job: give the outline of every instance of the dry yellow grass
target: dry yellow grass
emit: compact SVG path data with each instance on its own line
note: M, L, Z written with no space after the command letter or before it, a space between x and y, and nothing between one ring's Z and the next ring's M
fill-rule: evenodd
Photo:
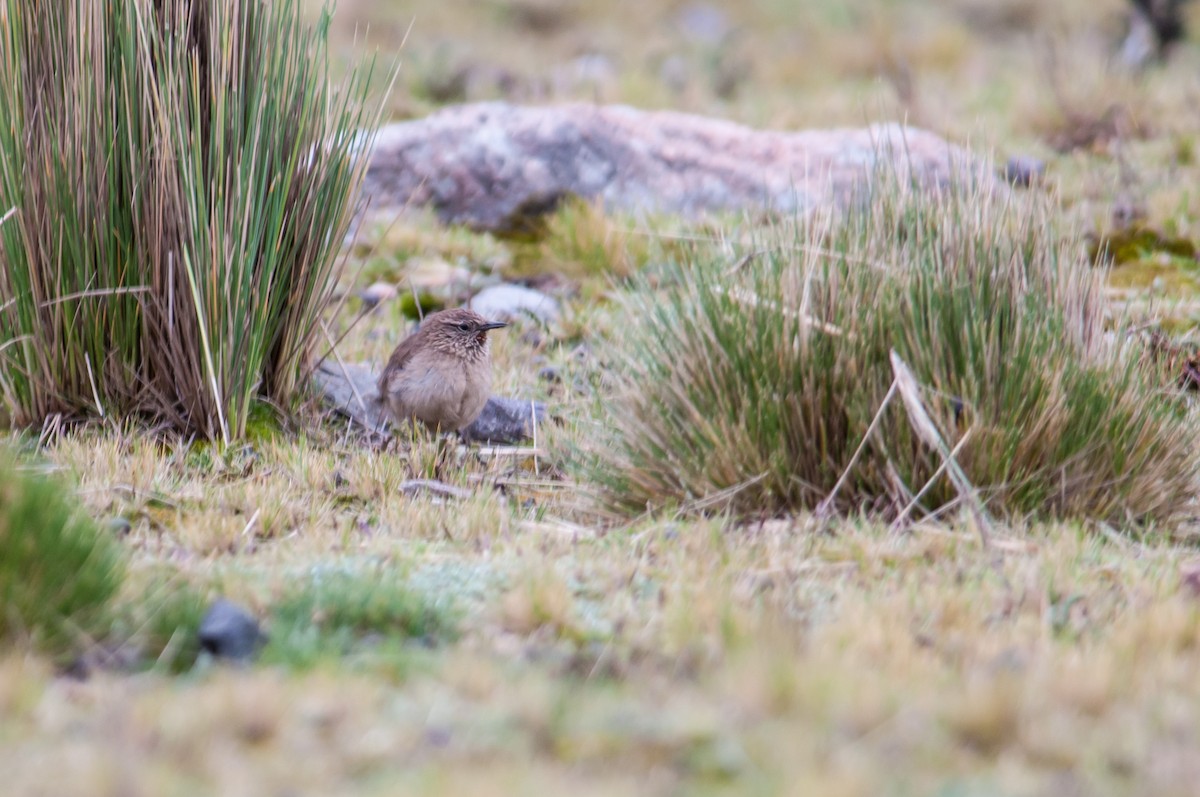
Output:
M0 670L4 768L16 793L183 793L192 787L232 794L279 790L392 793L402 785L420 793L534 793L550 784L610 794L724 787L781 794L794 782L856 794L928 792L958 784L969 793L1046 793L1069 782L1084 793L1188 793L1194 772L1200 619L1194 597L1180 586L1179 567L1189 553L1128 542L1105 542L1071 528L1020 529L1002 539L999 572L972 538L948 526L893 539L879 529L848 524L816 539L786 521L751 527L649 525L590 540L515 531L521 513L509 508L408 506L408 522L383 525L349 545L334 523L303 523L303 532L231 552L176 542L170 555L193 579L218 574L234 596L261 594L298 565L369 554L405 559L430 572L454 563L485 568L512 585L473 596L463 638L399 680L369 666L286 673L270 669L207 671L175 682L162 676L100 675L82 683L55 677L37 662L9 654ZM179 520L186 529L209 522L202 510ZM282 465L271 482L295 477Z

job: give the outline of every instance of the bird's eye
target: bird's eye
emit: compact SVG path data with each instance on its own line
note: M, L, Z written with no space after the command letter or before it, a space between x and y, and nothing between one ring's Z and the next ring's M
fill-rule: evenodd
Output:
M458 329L465 332L469 332L471 330L471 326L468 322L463 322L458 325Z

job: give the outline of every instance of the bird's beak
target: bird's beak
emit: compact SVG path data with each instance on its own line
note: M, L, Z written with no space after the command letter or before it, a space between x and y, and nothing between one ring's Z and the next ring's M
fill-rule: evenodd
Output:
M478 326L480 331L485 331L507 327L509 325L505 322L488 322Z

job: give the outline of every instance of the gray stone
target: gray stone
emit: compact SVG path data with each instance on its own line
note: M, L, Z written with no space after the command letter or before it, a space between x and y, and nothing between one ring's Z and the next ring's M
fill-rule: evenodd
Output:
M264 639L257 620L243 608L225 599L221 598L214 602L202 620L198 632L199 641L203 650L218 658L224 658L236 661L248 661L254 656Z
M472 494L470 490L445 483L437 480L423 479L410 479L404 481L399 487L399 492L409 496L425 493L438 497L445 498L464 499L469 498Z
M710 3L691 3L679 12L676 18L678 27L685 37L695 42L708 45L717 45L727 38L731 30L728 18L724 11Z
M483 289L471 299L469 306L479 314L490 320L509 321L528 316L543 322L555 321L559 314L558 304L555 299L539 291L524 286L511 284L500 284Z
M1030 156L1013 156L1007 161L1004 172L1005 179L1012 185L1020 187L1029 187L1040 182L1045 173L1046 165L1044 161Z
M119 537L124 537L131 533L132 529L131 521L123 516L116 516L108 520L107 524L110 532Z
M789 132L756 130L726 121L670 111L644 111L625 106L572 104L547 107L526 107L494 102L448 107L426 118L386 126L377 135L364 187L370 209L392 213L407 207L432 207L444 223L461 224L479 230L512 232L529 229L532 218L552 210L567 196L601 200L607 209L628 212L662 212L697 218L713 212L766 211L787 215L846 205L860 197L882 170L925 190L938 190L952 183L973 182L996 192L1008 189L981 160L931 132L892 123L861 128Z
M661 81L673 92L677 94L682 93L692 81L694 70L686 58L678 54L674 54L665 58L659 67L658 74Z
M1187 38L1188 15L1186 7L1191 0L1130 0L1130 16L1128 33L1118 53L1119 61L1131 70L1139 70L1156 61L1162 61L1173 46Z
M398 292L396 288L393 284L384 282L375 282L357 294L366 309L373 309L384 302L392 300L397 296Z
M616 67L611 59L601 54L592 53L579 56L554 72L554 81L557 91L561 94L577 93L585 90L598 91L615 83L618 75Z
M366 364L341 364L326 359L314 373L315 385L325 400L337 412L369 432L385 439L391 436L390 422L377 391L378 373ZM546 409L543 403L494 396L489 398L479 418L460 432L468 442L489 442L503 444L514 444L532 438L534 424L545 421Z
M526 440L532 437L534 426L545 420L545 406L539 402L493 396L488 401L479 417L461 432L464 439L470 442L512 444Z
M344 365L332 360L324 360L314 373L314 382L320 394L334 410L368 431L387 437L387 415L378 395L377 384L378 374L369 365L350 363Z
M1159 55L1161 46L1153 25L1148 16L1136 9L1130 16L1129 30L1119 50L1118 57L1120 62L1129 69L1138 70L1143 68Z

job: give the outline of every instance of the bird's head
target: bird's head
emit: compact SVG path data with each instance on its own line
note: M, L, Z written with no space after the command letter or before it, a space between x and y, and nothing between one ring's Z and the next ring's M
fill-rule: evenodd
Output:
M474 360L488 352L487 333L491 330L507 327L506 323L489 321L473 311L463 307L439 312L426 318L421 326L422 330L428 330L427 334L432 344L444 351Z

